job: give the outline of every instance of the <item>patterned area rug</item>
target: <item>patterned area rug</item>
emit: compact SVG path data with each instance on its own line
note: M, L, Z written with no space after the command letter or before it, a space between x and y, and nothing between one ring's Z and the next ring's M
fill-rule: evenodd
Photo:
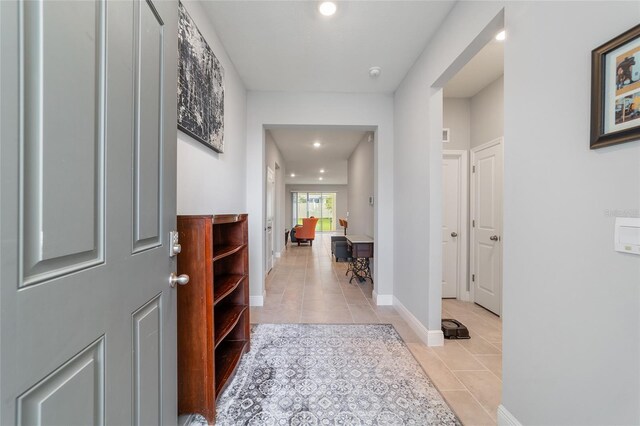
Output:
M216 424L221 426L252 425L284 426L347 425L420 425L461 425L423 371L393 327L387 324L359 325L273 324L261 324L253 326L252 333L251 351L243 357L234 380L218 400Z

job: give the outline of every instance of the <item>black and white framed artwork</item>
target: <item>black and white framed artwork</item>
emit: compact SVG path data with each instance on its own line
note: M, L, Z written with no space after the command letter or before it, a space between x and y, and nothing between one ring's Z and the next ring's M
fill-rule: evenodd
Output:
M223 68L183 5L179 2L179 23L178 46L179 54L178 77L178 104L177 123L179 129L219 153L224 153L224 72Z

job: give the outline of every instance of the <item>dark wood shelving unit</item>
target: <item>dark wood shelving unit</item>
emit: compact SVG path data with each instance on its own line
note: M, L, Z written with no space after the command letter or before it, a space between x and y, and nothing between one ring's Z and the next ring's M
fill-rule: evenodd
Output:
M240 340L230 340L228 341L224 341L219 351L216 351L216 357L215 362L218 367L217 369L216 382L216 394L220 395L229 382L229 378L234 374L241 356L247 351L246 347L248 342Z
M231 215L220 215L178 216L178 231L182 251L178 257L178 274L190 275L190 283L178 287L178 414L201 413L211 425L215 423L216 401L232 377L243 354L250 350L250 326L248 262L248 216L244 214Z
M246 275L238 274L226 274L215 277L214 282L214 305L222 300L236 289L242 282L246 277Z
M214 246L214 256L213 260L216 261L225 257L236 253L243 249L247 245L222 245Z
M214 347L218 347L225 337L231 333L242 317L247 307L242 305L226 305L221 307L215 312L219 315L214 315L215 327L214 325L215 343Z

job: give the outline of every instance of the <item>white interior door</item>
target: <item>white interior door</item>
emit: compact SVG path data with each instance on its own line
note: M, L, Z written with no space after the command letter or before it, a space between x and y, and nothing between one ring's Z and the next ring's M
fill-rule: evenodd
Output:
M2 273L0 277L0 378L0 425L155 425L176 423L176 293L168 286L168 276L176 265L168 257L168 231L175 226L175 201L177 3L168 1L79 1L0 1L1 122L0 255Z
M266 269L267 273L272 269L274 261L273 236L274 218L275 184L275 178L274 171L269 167L267 167L267 174L266 217Z
M474 289L474 299L476 303L497 314L501 315L502 287L502 231L503 209L503 139L499 139L472 150L472 225L473 242L472 247L472 282Z
M456 298L458 295L458 291L461 278L460 271L460 264L463 260L461 254L460 234L462 229L461 216L462 181L460 183L462 163L462 159L460 155L443 153L443 206L442 227L443 261L442 298Z

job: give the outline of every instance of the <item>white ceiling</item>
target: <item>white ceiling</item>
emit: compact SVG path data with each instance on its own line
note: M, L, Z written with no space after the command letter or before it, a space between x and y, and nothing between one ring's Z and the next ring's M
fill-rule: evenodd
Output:
M453 0L439 1L337 1L338 10L333 17L324 17L317 12L318 1L311 0L295 1L232 1L202 1L204 8L225 48L248 90L283 91L380 92L390 93L395 90L454 4ZM382 73L375 81L367 75L371 66L381 66Z
M347 184L347 161L358 144L371 132L365 129L357 127L332 127L328 126L318 127L298 126L294 127L279 127L266 130L271 134L284 158L285 180L285 184ZM322 147L318 148L313 147L314 142L320 142ZM325 174L320 173L320 169L325 169ZM290 173L295 173L295 177L291 178ZM322 182L317 178L323 177Z
M504 70L504 43L493 39L456 74L444 87L443 96L446 98L468 98L472 97L503 74Z

